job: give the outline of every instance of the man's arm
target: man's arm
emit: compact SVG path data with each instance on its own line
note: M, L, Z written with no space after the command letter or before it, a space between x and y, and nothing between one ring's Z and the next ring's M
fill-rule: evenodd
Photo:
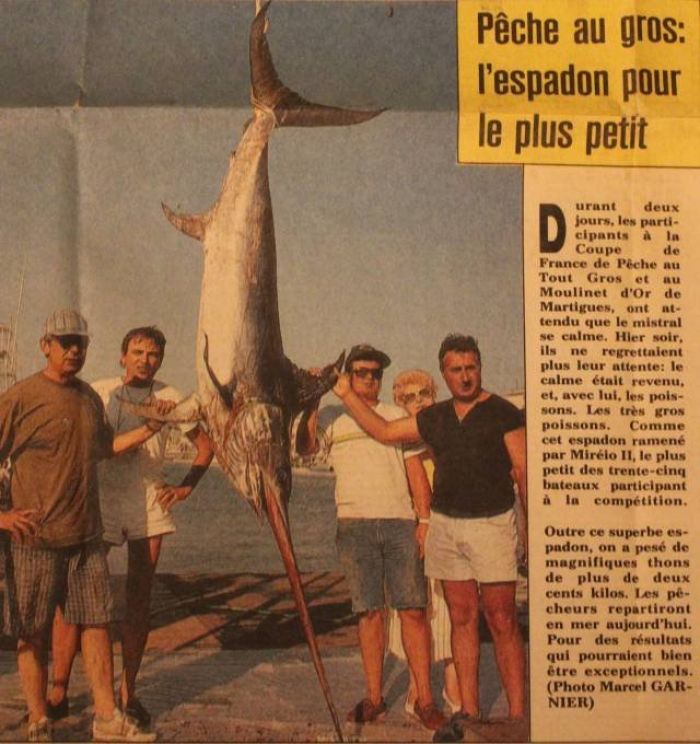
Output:
M519 532L522 542L523 552L523 561L526 565L528 558L527 499L526 436L526 429L522 427L505 434L503 439L511 461L511 475L517 488L517 492L522 508L522 524Z
M295 448L299 455L304 456L315 454L319 449L319 444L317 436L319 409L320 398L316 405L303 411L301 417L296 436Z
M518 495L524 512L527 513L527 488L526 447L526 429L522 427L509 432L504 435L504 442L510 458L512 467L511 472L512 477L517 487Z
M212 444L207 434L201 428L197 427L185 434L196 447L196 454L188 472L178 487L167 485L158 491L158 501L164 510L169 511L175 503L185 500L192 492L209 467L214 455Z
M415 416L410 416L388 422L362 401L350 387L348 374L341 374L333 389L360 427L376 440L384 444L396 444L417 442L421 439Z
M148 421L147 423L140 426L127 432L115 435L112 444L112 455L120 455L135 449L145 442L162 428L163 423L155 421Z
M418 543L421 557L424 557L425 540L427 535L430 515L430 506L432 498L432 490L422 460L422 456L419 454L405 459L406 472L416 514L419 521L416 530L416 539Z
M112 446L112 455L120 455L135 449L145 442L156 433L160 431L165 424L165 422L149 419L144 424L129 431L114 435ZM165 415L174 409L177 404L174 400L161 399L152 401L155 409L158 414Z

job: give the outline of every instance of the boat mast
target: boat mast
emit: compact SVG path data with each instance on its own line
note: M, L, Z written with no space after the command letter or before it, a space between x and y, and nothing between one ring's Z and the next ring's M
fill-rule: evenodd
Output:
M16 312L14 316L10 316L9 326L0 326L0 359L2 363L0 369L0 393L12 386L17 381L17 334L21 311L26 269L26 258L24 259L22 268Z
M23 292L25 280L26 266L26 255L23 260L16 314L13 322L11 321L11 332L12 344L10 364L14 382L16 381L17 373L17 367L16 363L17 333L22 304Z

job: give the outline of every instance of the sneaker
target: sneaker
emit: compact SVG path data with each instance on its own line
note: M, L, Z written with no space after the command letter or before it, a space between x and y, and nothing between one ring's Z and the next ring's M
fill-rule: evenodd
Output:
M68 698L64 697L58 704L54 704L47 700L46 703L46 709L47 717L53 721L57 721L67 717L69 714L69 705Z
M93 741L100 742L142 742L146 743L156 741L156 734L152 732L146 732L141 730L136 722L121 711L115 708L112 718L107 720L95 716L93 720L92 733Z
M27 736L27 741L32 742L53 742L52 727L48 718L44 715L40 720L28 725Z
M143 729L148 729L151 723L152 717L150 713L143 705L137 697L133 697L124 707L119 702L119 708L138 724Z
M369 698L365 698L356 705L347 715L347 721L355 723L364 723L377 722L383 720L386 716L386 704L383 697L378 705L373 704Z
M437 730L433 738L433 742L459 742L464 740L465 731L469 728L469 723L475 723L478 719L466 713L459 712L454 714L444 726Z
M436 731L446 724L447 720L443 713L439 710L435 704L431 702L430 704L424 707L420 706L417 701L414 706L414 712L416 717L426 729Z

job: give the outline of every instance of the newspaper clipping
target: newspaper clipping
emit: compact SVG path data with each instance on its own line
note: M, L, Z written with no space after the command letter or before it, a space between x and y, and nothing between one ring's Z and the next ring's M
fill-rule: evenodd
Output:
M9 403L21 382L50 365L58 311L82 341L80 379L121 389L114 431L125 421L122 404L149 403L156 383L183 403L171 414L128 408L145 438L117 453L115 491L144 488L148 478L136 463L156 429L160 463L154 489L169 494L166 528L134 538L125 526L107 555L115 610L111 627L115 692L136 726L117 735L135 741L364 741L700 742L700 510L699 506L700 310L694 287L700 263L700 0L296 0L7 0L0 5L0 479L0 606L0 740L108 740L91 660L64 667L55 630L46 678L41 677L50 631L44 627L32 679L16 623L18 547L47 527L55 512L19 518L23 456L51 461L51 431L18 435L24 418ZM454 395L440 342L454 333L475 338L483 383L521 423L504 434L517 512L518 581L483 580L474 595L473 653L467 654L448 621L436 629L441 582L431 581L432 663L428 684L436 706L423 705L404 625L380 610L377 702L365 619L338 548L341 464L332 422L354 407L343 394L340 355L371 344L365 376L383 403L401 403L396 377L402 370L424 370L440 402ZM145 375L149 396L132 399L129 330L153 326L160 358ZM421 548L437 527L404 466L410 520ZM272 423L254 446L245 437L262 419L238 415L268 401L259 381L275 375ZM128 616L139 579L147 589L134 668L129 656ZM503 641L490 597L503 590L514 624L513 647ZM527 467L520 461L508 435L525 421ZM301 447L308 415L322 396L314 444ZM459 623L458 589L447 589L443 616ZM254 470L248 454L264 447L275 468ZM355 438L381 438L360 416Z

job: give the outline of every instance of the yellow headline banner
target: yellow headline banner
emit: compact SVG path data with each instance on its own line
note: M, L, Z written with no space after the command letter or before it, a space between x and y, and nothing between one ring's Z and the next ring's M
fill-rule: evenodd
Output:
M538 0L530 3L519 0L458 0L459 128L458 156L461 163L576 164L615 166L700 166L700 0Z

